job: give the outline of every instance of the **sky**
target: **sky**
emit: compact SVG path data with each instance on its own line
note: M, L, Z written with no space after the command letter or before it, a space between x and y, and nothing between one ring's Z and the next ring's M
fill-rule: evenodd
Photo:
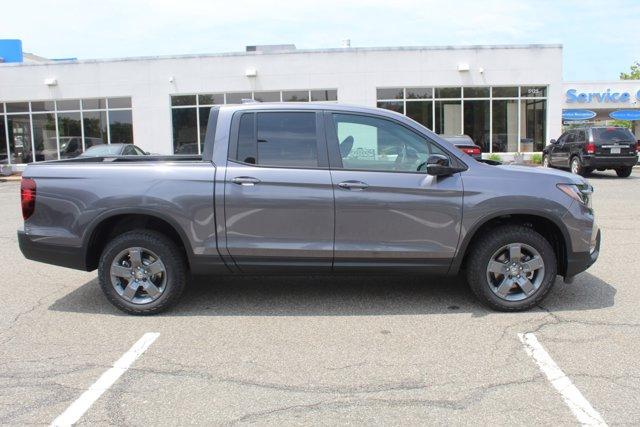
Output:
M411 0L321 1L285 0L281 1L207 0L0 0L0 38L17 38L23 40L23 50L51 58L76 57L82 59L229 52L243 51L246 45L292 43L302 49L340 47L342 39L351 39L351 47L558 43L564 46L563 76L566 81L585 80L615 80L636 61L640 61L640 0L475 0Z

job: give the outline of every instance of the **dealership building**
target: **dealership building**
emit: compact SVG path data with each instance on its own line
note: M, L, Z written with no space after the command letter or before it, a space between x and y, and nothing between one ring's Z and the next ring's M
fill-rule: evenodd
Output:
M236 103L249 99L265 102L336 102L386 108L409 116L439 134L468 135L487 153L499 153L507 158L518 152L528 155L541 151L548 140L559 136L565 126L578 123L608 122L614 119L635 120L640 108L640 81L582 82L562 82L562 45L524 45L354 48L303 50L291 45L247 46L244 52L214 54L124 58L101 60L52 60L22 53L15 41L9 41L4 61L0 58L0 163L13 165L18 169L28 162L73 157L90 146L103 143L134 143L145 151L163 154L200 153L210 109L214 105ZM640 125L633 130L640 135Z

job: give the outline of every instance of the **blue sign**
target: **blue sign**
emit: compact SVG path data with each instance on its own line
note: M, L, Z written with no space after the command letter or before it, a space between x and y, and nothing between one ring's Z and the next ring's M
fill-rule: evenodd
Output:
M0 62L6 62L4 63L15 62L23 62L22 41L15 39L0 39Z
M565 120L585 120L590 119L596 116L595 112L589 110L575 109L570 109L566 110L563 110L562 117Z
M615 111L610 113L609 116L610 117L617 120L626 120L631 121L636 120L640 120L640 109L638 110L621 110Z
M609 89L603 92L580 92L576 89L569 89L566 93L566 103L626 103L630 101L632 97L631 92L615 92ZM637 100L640 100L640 89L634 95Z

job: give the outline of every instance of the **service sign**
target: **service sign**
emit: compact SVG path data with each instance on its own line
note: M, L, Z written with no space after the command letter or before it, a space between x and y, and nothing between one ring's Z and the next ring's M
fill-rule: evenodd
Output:
M562 117L564 120L573 121L578 121L590 119L596 116L595 112L589 110L579 109L567 109L563 110Z
M609 114L609 118L610 117L616 120L625 120L629 121L640 120L640 110L617 110L619 111L614 111Z
M628 103L634 100L640 101L640 89L634 92L624 91L616 91L608 89L602 92L581 92L577 89L569 89L566 93L566 103L587 103L591 104L593 103L597 104L606 103Z

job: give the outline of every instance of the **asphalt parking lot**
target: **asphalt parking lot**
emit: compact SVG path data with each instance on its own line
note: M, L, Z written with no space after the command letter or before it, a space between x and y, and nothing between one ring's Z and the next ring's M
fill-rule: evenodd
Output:
M3 280L0 319L0 423L9 425L50 424L87 390L146 333L160 334L82 416L78 424L174 425L191 424L329 425L342 424L501 424L576 425L578 417L517 335L531 333L570 381L607 424L640 424L640 287L637 280L640 273L640 171L637 167L630 179L618 179L612 171L598 173L589 179L595 188L594 208L604 237L599 262L568 285L560 280L540 308L524 313L495 313L479 305L461 279L363 277L359 278L270 278L258 277L199 280L191 286L176 309L155 317L134 317L121 314L106 301L97 284L96 275L26 261L19 252L15 231L21 221L17 183L0 183L0 268Z

